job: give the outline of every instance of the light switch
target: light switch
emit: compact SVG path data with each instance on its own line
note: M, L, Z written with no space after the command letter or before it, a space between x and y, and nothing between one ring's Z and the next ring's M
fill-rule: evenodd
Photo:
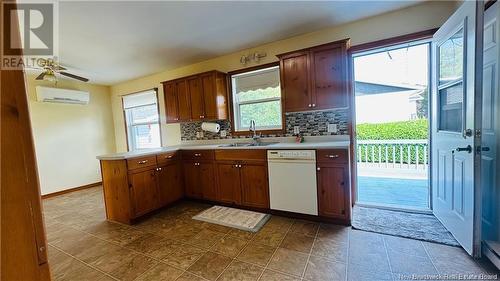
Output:
M294 126L294 134L299 134L300 132L300 126Z
M331 133L337 133L337 124L328 124L327 127L327 131Z

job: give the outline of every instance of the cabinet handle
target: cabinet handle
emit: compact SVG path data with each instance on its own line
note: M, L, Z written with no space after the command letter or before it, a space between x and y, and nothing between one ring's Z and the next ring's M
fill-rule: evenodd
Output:
M338 155L327 155L328 158L337 158L340 156Z
M316 106L313 102L312 107L316 107Z
M145 164L149 161L147 160L141 160L143 161L138 161L137 164L142 164L140 165Z
M200 115L200 118L205 118L205 116L204 115Z
M195 153L194 156L196 157L200 157L201 155L201 153Z
M313 105L309 104L308 103L308 107L311 107Z
M240 164L239 163L238 168L241 168L243 166Z
M320 171L322 169L319 167L317 167L317 171Z
M161 166L159 169L158 167L158 171L162 171L162 170Z
M171 155L169 155L164 158L169 159L170 159L174 156Z

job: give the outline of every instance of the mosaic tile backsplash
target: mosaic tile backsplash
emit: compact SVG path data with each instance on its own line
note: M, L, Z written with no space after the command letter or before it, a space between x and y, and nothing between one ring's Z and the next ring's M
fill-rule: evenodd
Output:
M294 127L299 125L301 134L304 136L337 135L344 135L348 134L348 129L347 125L348 121L348 109L338 109L334 110L287 113L286 112L285 117L286 134L261 135L263 137L270 137L293 136ZM203 131L203 137L197 137L197 133L202 131L201 126L202 122L188 122L180 124L181 134L182 141L197 140L224 139L231 138L243 138L248 136L231 136L231 125L229 120L218 120L216 121L210 121L220 124L221 130L225 130L227 133L226 137L221 137L220 133L214 133ZM327 124L337 124L337 133L332 133L328 132L327 128Z

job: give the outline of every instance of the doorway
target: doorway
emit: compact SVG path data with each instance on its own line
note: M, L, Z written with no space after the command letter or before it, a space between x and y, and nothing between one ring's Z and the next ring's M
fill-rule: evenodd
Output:
M429 100L430 40L426 39L353 54L353 66L355 103L357 184L356 201L357 206L374 206L383 208L429 212L431 208L429 177Z

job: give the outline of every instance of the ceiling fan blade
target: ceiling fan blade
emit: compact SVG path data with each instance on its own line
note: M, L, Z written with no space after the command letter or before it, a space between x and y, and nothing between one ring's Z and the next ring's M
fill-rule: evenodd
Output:
M35 80L43 80L43 79L46 74L45 70L44 72L43 72L39 75L37 76Z
M85 82L88 82L89 80L89 79L82 77L72 74L65 72L58 72L62 75L78 80Z

